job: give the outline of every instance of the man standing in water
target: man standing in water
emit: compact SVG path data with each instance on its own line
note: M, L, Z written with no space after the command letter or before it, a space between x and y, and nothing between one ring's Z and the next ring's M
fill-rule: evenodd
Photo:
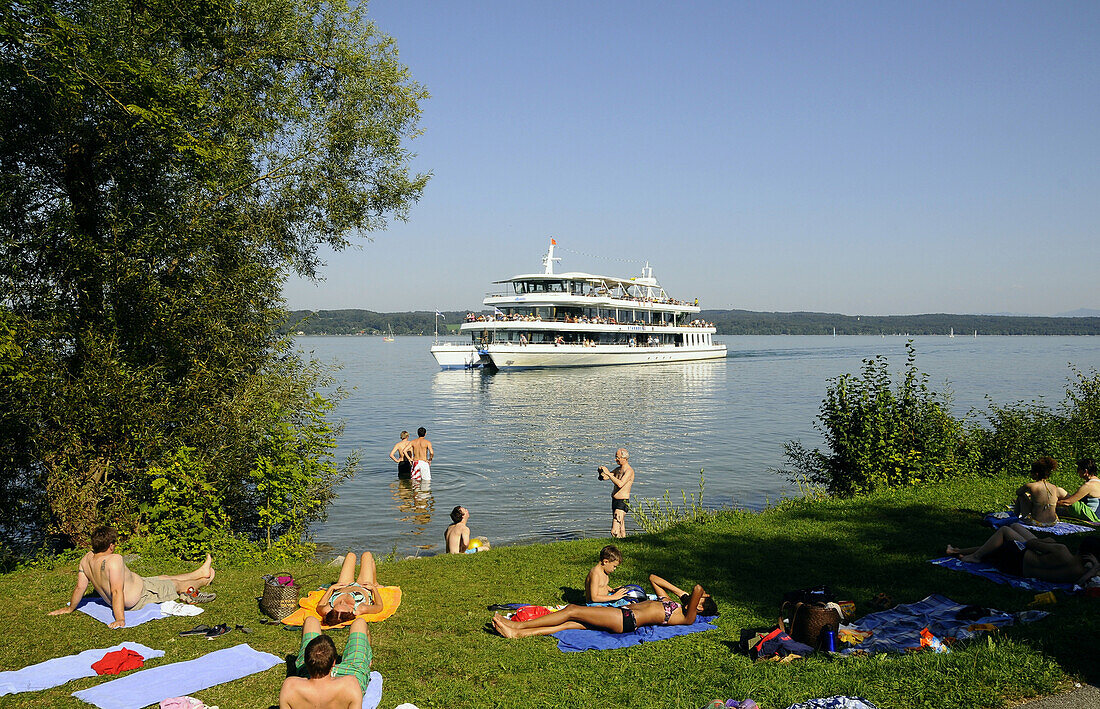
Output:
M612 507L613 519L611 533L613 537L622 538L626 536L625 529L625 515L629 508L629 500L631 488L634 481L635 472L628 462L628 453L626 449L620 448L615 453L615 460L618 465L615 469L610 471L604 465L597 468L600 481L610 479L614 485L612 496Z
M408 440L409 436L408 431L401 431L400 438L391 451L390 458L398 464L398 479L408 479L412 477L411 447L412 443Z
M430 464L434 457L434 451L431 442L425 438L427 430L423 427L419 427L417 432L419 437L410 443L412 465L412 479L424 483L430 483L431 477Z

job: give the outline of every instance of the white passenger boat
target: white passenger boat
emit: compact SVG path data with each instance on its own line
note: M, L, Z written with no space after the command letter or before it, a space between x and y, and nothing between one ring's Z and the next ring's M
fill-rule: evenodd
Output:
M458 343L436 343L430 350L443 369L490 367L505 370L536 368L661 363L725 358L726 346L713 342L714 326L695 317L700 311L697 300L692 303L673 300L660 286L647 262L640 277L622 278L576 272L554 273L556 241L552 239L540 273L522 274L496 283L505 285L504 292L489 294L482 303L493 308L493 315L468 315L459 332L469 339Z

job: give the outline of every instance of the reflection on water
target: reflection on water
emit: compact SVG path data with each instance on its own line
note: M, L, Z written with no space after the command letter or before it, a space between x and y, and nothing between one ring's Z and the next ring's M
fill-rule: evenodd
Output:
M417 536L424 533L431 521L435 503L434 498L431 493L430 486L415 482L409 479L402 479L391 482L390 486L393 500L397 503L397 510L405 516L397 518L399 522L409 523L409 528L405 535ZM419 539L418 547L426 549L433 548L434 544Z
M698 490L700 469L706 469L705 506L733 504L755 508L791 489L775 469L783 466L783 443L796 438L814 446L821 440L812 427L829 377L860 370L864 358L885 353L896 370L905 363L905 338L851 337L723 337L730 353L728 359L689 363L492 373L438 370L428 351L430 338L400 337L384 346L380 338L299 338L299 344L323 359L338 359L344 366L341 375L354 392L338 409L346 424L340 451L360 450L364 463L356 477L344 485L314 537L335 547L411 553L418 549L440 550L449 510L460 504L470 509L472 534L488 536L494 545L606 535L610 527L610 484L596 480L596 465L611 465L615 448L626 447L637 473L634 495L651 498ZM1000 403L1044 397L1051 403L1060 401L1070 362L1085 370L1100 366L1100 338L927 338L917 338L918 365L937 389L950 379L958 415L985 404L985 396ZM401 429L413 431L424 425L435 450L431 490L397 479L395 467L387 456Z

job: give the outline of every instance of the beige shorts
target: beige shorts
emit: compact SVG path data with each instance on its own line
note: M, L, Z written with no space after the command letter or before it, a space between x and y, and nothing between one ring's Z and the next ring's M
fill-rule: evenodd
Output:
M150 603L159 603L177 599L179 594L172 580L161 577L142 577L144 589L135 605L127 610L137 610Z

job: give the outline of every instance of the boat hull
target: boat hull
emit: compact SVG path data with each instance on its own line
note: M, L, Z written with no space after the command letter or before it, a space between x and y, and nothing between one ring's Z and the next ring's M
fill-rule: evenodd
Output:
M483 356L478 348L472 345L444 344L436 344L431 347L431 353L441 368L445 370L450 369L469 369L485 366L488 362L487 358Z
M610 346L586 347L579 345L530 345L492 344L486 348L487 355L498 370L513 370L543 368L600 366L681 362L724 358L728 355L725 345L648 347Z

